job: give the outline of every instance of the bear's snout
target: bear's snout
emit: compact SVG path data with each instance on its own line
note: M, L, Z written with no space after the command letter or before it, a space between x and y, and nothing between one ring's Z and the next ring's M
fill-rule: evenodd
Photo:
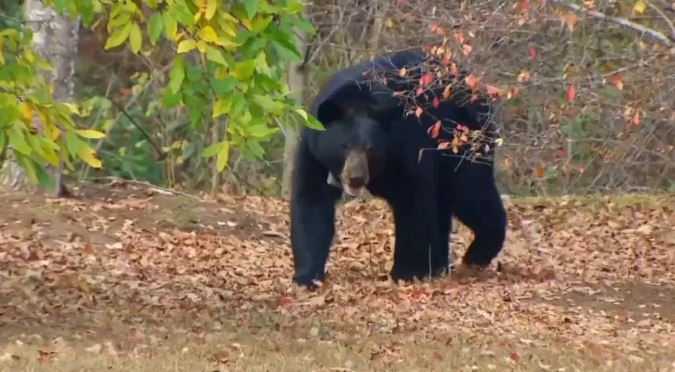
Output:
M363 189L367 184L369 180L369 171L367 155L365 151L357 150L352 150L348 153L341 175L341 181L344 186L346 192L352 196L359 196L363 191Z

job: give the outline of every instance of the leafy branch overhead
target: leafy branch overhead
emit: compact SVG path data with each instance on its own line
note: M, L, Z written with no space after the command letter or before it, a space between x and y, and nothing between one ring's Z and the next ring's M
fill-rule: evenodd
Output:
M278 131L273 120L290 114L296 116L309 126L320 128L320 124L289 96L289 89L285 82L285 67L290 62L303 58L295 43L295 31L314 32L312 24L302 18L303 4L300 0L291 0L272 3L254 0L225 2L216 0L146 0L134 2L115 0L84 0L80 1L50 0L48 4L60 12L82 20L84 25L91 28L104 25L107 32L106 49L128 46L135 54L148 55L161 46L172 45L175 52L167 71L152 71L153 75L168 73L162 95L165 109L185 105L192 127L201 131L212 121L226 119L227 129L225 135L202 152L205 157L216 156L218 169L223 170L227 164L230 147L238 147L245 156L262 157L265 149L260 145ZM82 114L78 106L53 102L50 93L52 87L38 72L51 68L31 47L31 34L25 29L9 29L0 31L0 145L1 161L11 152L34 181L45 180L46 175L42 169L46 164L57 164L60 158L72 170L69 155L76 156L95 168L103 166L86 139L104 137L103 133L91 129L77 130L71 116ZM36 131L35 116L43 123L44 131Z

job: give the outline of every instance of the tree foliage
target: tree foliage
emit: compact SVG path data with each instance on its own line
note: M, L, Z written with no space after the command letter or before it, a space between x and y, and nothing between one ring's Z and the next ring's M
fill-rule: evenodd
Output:
M238 148L244 156L262 158L265 153L262 144L278 131L275 119L293 115L309 126L320 127L319 123L291 98L285 80L286 63L303 58L295 43L295 30L313 33L315 28L301 16L304 5L300 0L277 1L253 0L225 2L216 0L151 0L133 1L111 0L49 0L49 4L60 12L68 14L89 28L105 25L107 33L105 48L110 49L128 46L137 55L149 55L160 45L169 45L174 52L167 69L151 72L165 83L162 93L162 104L165 109L184 107L188 114L191 126L198 131L205 131L218 121L227 123L225 134L202 151L204 157L216 157L218 171L225 169L231 148ZM11 154L26 170L32 181L49 182L43 166L63 161L72 170L71 158L77 158L96 168L103 166L88 140L102 138L104 133L89 128L77 129L73 117L90 114L90 103L85 106L55 102L51 97L52 85L40 74L51 66L31 48L31 34L26 28L8 28L0 31L0 139L1 161Z

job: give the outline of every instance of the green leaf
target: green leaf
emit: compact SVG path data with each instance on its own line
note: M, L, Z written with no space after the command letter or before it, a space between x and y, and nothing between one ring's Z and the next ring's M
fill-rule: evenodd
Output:
M323 131L325 128L322 124L322 123L312 116L307 114L307 112L302 108L297 108L293 111L296 112L304 121L306 126L312 129Z
M252 75L255 69L256 61L254 60L246 60L248 61L237 62L235 66L235 74L238 78L242 80L249 79Z
M226 66L228 65L222 54L217 48L210 46L206 45L206 56L208 60L222 65Z
M7 145L7 137L4 130L0 130L0 154L4 153L3 152L3 151ZM0 163L0 167L2 166Z
M252 21L252 31L258 33L264 31L267 27L272 21L273 20L273 16L267 16L263 17L257 18Z
M36 184L38 180L35 164L29 157L25 156L17 156L17 159L22 166L26 175L31 183Z
M302 1L298 0L288 0L286 4L286 10L290 12L291 13L299 13L303 11L305 7L305 6Z
M66 144L68 151L71 155L75 155L80 153L85 146L86 148L86 143L77 137L74 131L68 130L66 134Z
M308 20L298 16L295 16L295 18L293 18L293 24L300 29L300 30L305 32L310 35L314 35L317 31L314 25Z
M122 26L114 29L108 38L104 47L105 50L107 50L118 46L125 42L129 36L131 28L131 23L127 23Z
M216 164L218 171L222 171L225 167L227 164L229 156L230 144L229 142L225 141L226 142L222 142L222 146L219 152L218 150Z
M18 126L14 125L7 130L7 134L9 138L9 145L15 150L21 153L26 155L30 155L32 151L29 145L26 140L24 132L20 130Z
M179 92L172 92L171 89L167 89L164 91L162 103L166 108L172 108L177 106L181 102L182 98L182 92L178 91Z
M236 85L238 81L234 76L228 76L223 79L216 79L213 83L213 88L215 92L219 95L224 95L232 91Z
M224 142L220 142L212 144L202 151L202 152L201 156L206 158L211 157L217 154L221 149L224 145Z
M177 22L175 18L173 17L171 13L167 12L163 13L164 28L166 32L166 35L171 39L175 39L177 31Z
M246 146L251 153L256 157L260 159L262 159L264 155L265 151L264 150L260 144L259 141L248 139L245 143Z
M246 12L249 19L253 19L258 9L258 0L245 0L244 3L244 7Z
M84 129L80 130L75 130L76 133L82 137L92 139L97 139L105 137L105 134L101 132L91 129Z
M253 100L254 102L267 112L274 113L281 113L284 108L284 104L275 101L267 95L254 95Z
M298 60L302 59L302 55L298 50L295 44L293 36L278 29L274 29L268 33L269 37L275 42L275 46L280 53L288 59L293 60Z
M184 60L183 56L178 56L174 59L170 73L170 88L173 93L178 92L182 84L185 77L185 69Z
M147 25L148 27L148 35L152 44L155 45L160 36L162 31L164 27L164 24L160 13L154 13L151 17Z
M262 123L249 126L245 129L250 136L261 138L269 138L273 134L278 133L278 128L273 128L267 127L264 122Z
M141 50L142 44L142 36L140 27L136 22L131 25L129 38L130 40L130 44L133 52L136 54Z

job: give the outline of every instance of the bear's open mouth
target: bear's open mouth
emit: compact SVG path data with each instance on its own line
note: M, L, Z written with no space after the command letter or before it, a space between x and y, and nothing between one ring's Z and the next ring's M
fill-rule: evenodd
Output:
M364 187L362 186L357 187L353 187L347 184L346 184L344 189L347 194L354 197L359 196L363 193Z

